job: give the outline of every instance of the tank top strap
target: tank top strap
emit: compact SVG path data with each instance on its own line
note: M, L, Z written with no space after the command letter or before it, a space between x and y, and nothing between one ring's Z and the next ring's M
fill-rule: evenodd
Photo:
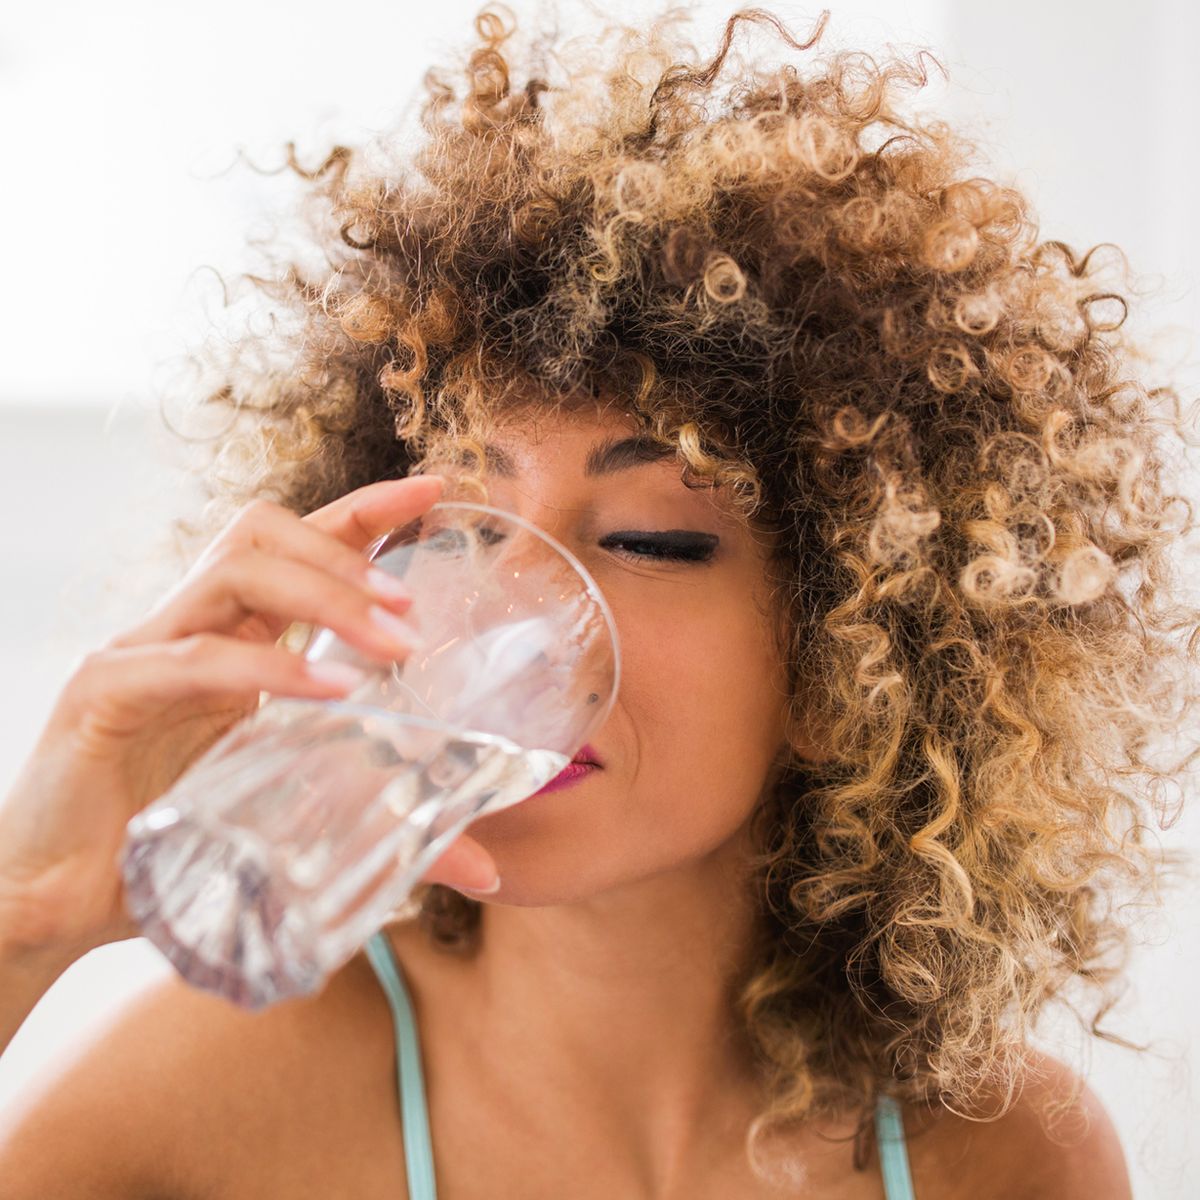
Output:
M380 930L369 938L365 946L367 956L385 992L392 1012L396 1036L397 1074L410 1200L436 1200L436 1188L429 1123L418 1033L412 1007L400 966L387 936ZM886 1200L915 1200L907 1154L901 1108L892 1097L880 1094L875 1111L875 1127Z
M409 1196L411 1200L437 1200L432 1148L418 1033L412 1007L399 963L385 933L381 929L369 938L365 946L367 956L386 994L392 1011L396 1037L397 1071Z
M881 1093L877 1100L875 1111L875 1129L886 1200L915 1200L915 1196L908 1159L901 1107L893 1097Z

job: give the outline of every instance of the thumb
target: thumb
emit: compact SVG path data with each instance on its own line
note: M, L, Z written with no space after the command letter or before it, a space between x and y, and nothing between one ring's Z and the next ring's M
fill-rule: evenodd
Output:
M498 872L494 861L489 853L477 840L463 833L450 845L422 877L424 882L445 884L452 887L487 893L492 889L493 883L498 883Z

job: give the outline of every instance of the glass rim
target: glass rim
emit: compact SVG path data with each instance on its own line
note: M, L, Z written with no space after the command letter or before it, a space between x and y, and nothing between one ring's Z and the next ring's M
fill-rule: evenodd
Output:
M438 501L418 516L378 537L368 545L365 552L368 559L373 559L379 550L394 533L424 521L425 514L436 509L456 508L491 514L513 522L538 537L566 560L583 580L587 591L603 617L613 651L613 680L606 703L599 716L592 718L597 729L610 715L618 693L622 668L620 646L616 625L610 606L592 575L576 555L554 537L519 514L493 506L467 501Z

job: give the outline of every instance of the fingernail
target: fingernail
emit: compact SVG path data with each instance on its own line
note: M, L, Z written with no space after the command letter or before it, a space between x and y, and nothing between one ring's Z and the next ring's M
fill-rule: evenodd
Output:
M493 879L492 883L486 887L471 887L463 885L467 890L482 895L487 895L494 894L499 891L501 884L500 878L497 873Z
M421 635L412 625L376 605L369 607L369 616L372 622L391 639L400 643L406 648L418 648L422 643Z
M327 684L349 691L361 684L367 678L365 672L349 664L332 661L306 662L304 669L307 675L321 684Z
M371 589L382 596L395 600L411 600L411 595L406 585L399 579L378 568L372 567L367 570L366 578Z

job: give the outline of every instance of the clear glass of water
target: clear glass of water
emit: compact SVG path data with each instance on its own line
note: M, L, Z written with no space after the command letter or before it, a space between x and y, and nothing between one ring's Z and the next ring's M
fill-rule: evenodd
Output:
M316 701L275 696L227 732L161 796L129 821L121 859L128 913L188 982L251 1009L318 990L407 897L425 872L472 820L530 797L563 769L610 713L619 684L620 654L612 613L592 577L572 553L542 530L513 513L480 504L441 501L412 523L380 538L366 550L374 565L405 581L415 601L405 617L422 634L419 648L387 668L370 660L326 628L313 631L304 657L351 662L369 674L346 698Z

